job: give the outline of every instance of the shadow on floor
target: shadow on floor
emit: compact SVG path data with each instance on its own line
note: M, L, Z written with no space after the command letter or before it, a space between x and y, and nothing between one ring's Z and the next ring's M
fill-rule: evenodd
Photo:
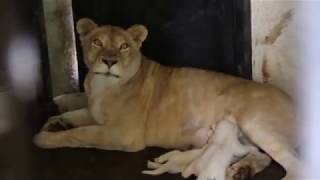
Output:
M44 150L38 151L39 160L37 164L41 170L37 176L39 180L82 180L95 179L118 180L129 180L133 179L142 180L182 180L183 178L179 175L166 174L154 177L141 174L140 171L146 169L146 162L166 152L166 150L155 148L149 148L143 151L135 153L129 153L112 151L108 151L89 149L65 149L42 151ZM275 180L279 179L284 175L281 167L275 163L274 163L261 173L255 176L253 180ZM193 176L190 180L195 179Z

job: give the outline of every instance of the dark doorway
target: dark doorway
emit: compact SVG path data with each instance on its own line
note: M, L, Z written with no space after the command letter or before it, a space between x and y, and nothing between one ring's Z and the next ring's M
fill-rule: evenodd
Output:
M154 0L92 0L90 1L73 1L73 5L75 21L84 17L89 17L101 25L108 24L121 26L125 28L135 24L144 24L149 30L149 36L143 46L143 52L146 56L164 64L176 66L186 66L214 70L251 79L251 69L250 0L245 0L241 1L235 0ZM80 65L80 77L83 80L86 69L82 59L80 46L78 50Z

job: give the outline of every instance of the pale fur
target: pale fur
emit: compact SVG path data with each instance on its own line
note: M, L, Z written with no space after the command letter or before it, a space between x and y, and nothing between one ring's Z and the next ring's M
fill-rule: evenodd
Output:
M186 169L182 172L183 177L188 177L194 174L198 176L197 180L226 180L226 170L234 160L237 157L241 157L245 155L251 151L255 151L257 149L251 145L245 145L240 142L239 137L239 130L232 116L228 116L218 123L213 134L210 138L209 141L200 157L191 162Z
M222 180L226 179L226 170L235 159L245 155L252 151L257 151L257 148L249 144L244 145L240 142L239 137L240 132L237 126L233 117L228 116L218 123L213 133L210 137L207 145L200 149L196 149L188 150L183 152L174 150L161 156L158 158L156 158L154 162L148 161L148 168L153 169L143 171L144 174L154 175L158 175L166 172L173 173L181 173L185 179L193 174L197 176L197 180L206 180L210 179L215 180Z
M164 173L169 173L173 174L182 173L188 166L190 164L199 157L203 153L204 149L205 148L200 148L202 149L195 149L184 151L173 150L160 156L153 161L148 161L147 166L150 170L146 170L142 171L143 174L154 175L160 175Z
M111 150L132 151L139 151L148 146L157 146L167 148L187 148L191 147L200 148L204 146L208 139L205 130L209 131L211 126L228 114L234 116L239 127L248 138L267 153L287 170L287 179L295 176L299 162L294 152L296 131L295 126L295 115L293 103L290 97L276 88L220 73L192 68L175 68L163 66L144 57L140 52L140 48L147 35L147 29L140 25L135 25L126 30L113 26L103 26L99 27L92 21L88 19L81 19L77 26L83 48L85 61L89 69L85 82L85 88L88 99L88 117L87 121L90 125L77 127L69 130L58 132L49 132L43 131L34 137L34 142L40 147L47 148L70 147L92 147ZM103 62L102 58L115 58L118 62L109 69ZM129 49L120 50L124 42L129 45ZM101 41L103 47L97 47L95 40ZM69 115L64 121L76 121ZM115 76L105 75L112 72ZM99 76L98 83L94 83Z

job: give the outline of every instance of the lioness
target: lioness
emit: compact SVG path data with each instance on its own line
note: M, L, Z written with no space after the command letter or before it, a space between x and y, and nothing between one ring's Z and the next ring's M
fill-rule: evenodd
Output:
M146 58L141 54L140 49L149 32L143 25L135 25L127 29L108 25L100 27L91 20L86 18L78 21L77 28L83 48L85 62L89 70L85 80L85 91L88 98L88 108L72 111L50 119L45 127L55 122L62 124L71 124L74 128L68 130L56 132L48 132L45 128L35 136L34 141L39 147L46 148L71 147L91 147L110 150L133 151L139 151L148 146L157 146L165 148L185 149L191 147L198 148L207 144L209 128L229 113L235 118L240 129L251 141L263 150L286 169L287 174L284 179L292 179L298 169L299 161L295 154L295 114L292 100L284 93L276 88L220 73L190 68L175 68L163 66ZM255 166L258 160L264 159L262 153L254 152L247 156L250 161L242 160L244 164Z

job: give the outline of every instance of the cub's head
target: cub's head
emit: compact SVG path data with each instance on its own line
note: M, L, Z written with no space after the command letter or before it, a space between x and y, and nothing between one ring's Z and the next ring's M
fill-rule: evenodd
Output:
M86 18L78 20L76 30L79 33L84 55L84 59L86 64L89 69L89 73L92 73L98 76L102 76L121 82L129 80L139 69L141 62L141 56L140 49L143 42L146 38L148 33L147 29L141 25L135 25L127 29L119 27L107 25L99 27L96 23L89 19Z

